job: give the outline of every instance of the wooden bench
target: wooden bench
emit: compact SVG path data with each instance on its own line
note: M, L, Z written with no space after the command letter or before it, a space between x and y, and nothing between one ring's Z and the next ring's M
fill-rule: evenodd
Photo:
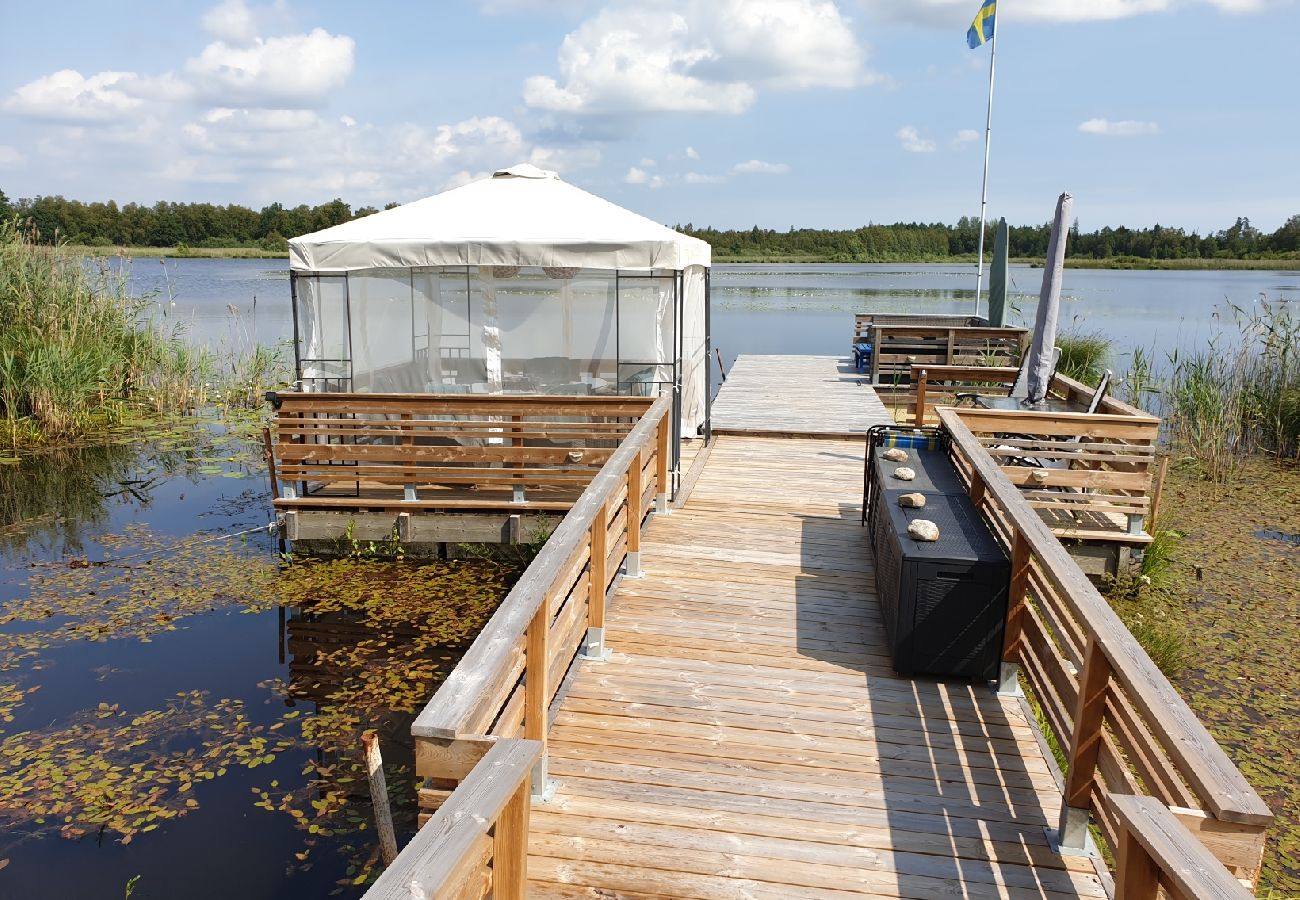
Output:
M653 403L653 398L331 393L285 393L270 396L277 411L264 437L275 508L286 514L378 515L366 528L387 534L400 514L503 512L562 512L568 510Z
M1153 540L1145 527L1157 505L1163 477L1164 459L1156 455L1160 420L1109 395L1101 400L1096 413L953 408L1031 505L1037 510L1058 537L1141 546ZM1017 370L1010 367L958 366L916 366L910 371L915 396L908 405L913 423L920 425L937 421L937 409L955 404L956 393L976 390L998 395L1015 377ZM1054 376L1049 395L1086 409L1093 398L1093 388L1058 373Z
M1016 365L1027 347L1030 335L1028 329L1017 327L990 327L980 317L943 315L856 315L855 320L854 344L867 343L872 347L870 373L872 384L891 385L908 384L912 366L977 365L993 366Z

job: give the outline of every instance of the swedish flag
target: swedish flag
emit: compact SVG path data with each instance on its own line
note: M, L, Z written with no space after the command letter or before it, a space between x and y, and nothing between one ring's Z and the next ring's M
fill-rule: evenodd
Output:
M967 35L968 45L971 49L977 48L993 38L995 26L996 0L984 0L972 23Z

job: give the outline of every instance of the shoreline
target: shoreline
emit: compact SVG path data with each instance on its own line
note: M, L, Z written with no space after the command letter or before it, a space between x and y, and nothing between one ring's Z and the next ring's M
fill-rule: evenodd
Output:
M1243 271L1300 271L1300 258L1280 259L1145 259L1130 257L1117 257L1111 259L1067 258L1065 268L1115 270ZM288 253L255 248L187 248L179 253L175 247L95 247L80 245L64 245L63 251L73 255L137 258L200 259L288 259ZM896 260L860 259L847 260L813 256L794 255L732 256L719 254L714 256L713 263L727 265L762 264L842 265L847 264L900 265L975 265L975 254L945 257L923 257ZM1042 268L1044 260L1036 258L1012 258L1011 264Z

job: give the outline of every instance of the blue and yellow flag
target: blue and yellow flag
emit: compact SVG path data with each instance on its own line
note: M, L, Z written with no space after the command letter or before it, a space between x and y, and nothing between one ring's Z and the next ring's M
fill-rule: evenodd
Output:
M996 0L984 0L972 23L967 35L968 45L971 49L977 48L993 38L995 26Z

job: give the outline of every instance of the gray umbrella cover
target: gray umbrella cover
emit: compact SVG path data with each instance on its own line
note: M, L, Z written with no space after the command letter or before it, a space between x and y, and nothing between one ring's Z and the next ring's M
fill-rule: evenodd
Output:
M1066 247L1067 227L1072 207L1072 195L1064 192L1058 199L1045 266L1030 354L1028 405L1040 403L1046 397L1055 368L1055 344Z

